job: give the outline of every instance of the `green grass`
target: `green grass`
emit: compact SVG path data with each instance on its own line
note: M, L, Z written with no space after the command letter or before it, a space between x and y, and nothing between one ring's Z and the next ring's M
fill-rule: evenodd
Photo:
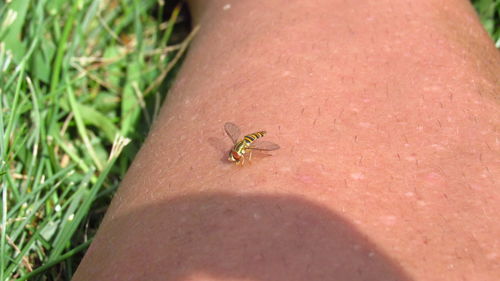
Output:
M484 27L490 35L495 43L496 48L500 48L500 0L474 0L470 2L472 2L478 13L481 21Z
M91 240L114 192L146 135L149 127L157 114L165 93L172 81L174 73L191 37L181 40L186 34L186 19L182 20L180 5L169 11L156 0L113 0L105 1L89 0L67 1L60 0L42 1L16 0L0 4L0 210L0 280L69 280ZM499 48L500 43L499 18L500 1L479 0L474 3L486 28Z
M1 198L0 251L0 280L69 280L91 240L116 188L147 133L147 129L156 115L177 65L189 42L180 40L185 34L186 19L182 17L180 5L169 10L154 0L135 0L107 1L106 5L94 0L66 1L61 0L43 1L16 0L0 6L0 155Z

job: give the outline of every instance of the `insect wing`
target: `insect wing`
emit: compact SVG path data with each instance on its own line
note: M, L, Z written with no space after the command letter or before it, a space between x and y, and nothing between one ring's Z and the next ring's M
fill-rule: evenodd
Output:
M226 124L225 122L224 128L226 133L230 138L235 145L238 140L238 138L240 134L240 130L238 126L233 123L229 122L227 122Z
M264 141L258 141L250 146L249 149L259 150L264 151L271 151L280 149L280 146L277 144L272 142Z

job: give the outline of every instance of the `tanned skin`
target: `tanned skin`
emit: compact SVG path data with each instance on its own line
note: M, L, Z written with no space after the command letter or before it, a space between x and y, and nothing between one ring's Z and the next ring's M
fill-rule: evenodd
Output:
M74 281L87 280L267 280L271 281L310 280L500 280L500 194L499 89L500 57L467 0L368 1L192 0L190 4L195 24L200 28L177 79L148 138L122 183L91 246L74 276ZM226 160L233 143L224 133L224 122L236 122L244 132L267 131L266 139L282 147L266 156L253 155L251 165L238 166Z

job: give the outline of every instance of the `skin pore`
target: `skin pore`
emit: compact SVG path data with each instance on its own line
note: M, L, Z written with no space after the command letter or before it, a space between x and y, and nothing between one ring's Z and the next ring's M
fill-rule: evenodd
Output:
M500 56L466 0L378 1L345 1L327 0L305 1L194 1L189 2L195 22L200 29L152 131L121 185L95 239L72 280L437 280L496 280L500 274L500 188L500 145L498 141ZM235 122L244 134L267 130L264 140L278 143L282 149L264 155L253 154L252 161L242 167L226 161L233 142L224 134L224 122Z

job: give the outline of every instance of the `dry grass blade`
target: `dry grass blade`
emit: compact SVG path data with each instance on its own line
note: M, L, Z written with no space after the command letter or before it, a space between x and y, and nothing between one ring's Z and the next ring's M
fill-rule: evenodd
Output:
M181 47L178 52L174 58L167 66L162 72L155 80L144 92L144 96L148 96L148 94L158 87L164 80L168 74L177 63L182 56L186 51L191 42L200 29L200 26L196 26L191 32L181 45Z

